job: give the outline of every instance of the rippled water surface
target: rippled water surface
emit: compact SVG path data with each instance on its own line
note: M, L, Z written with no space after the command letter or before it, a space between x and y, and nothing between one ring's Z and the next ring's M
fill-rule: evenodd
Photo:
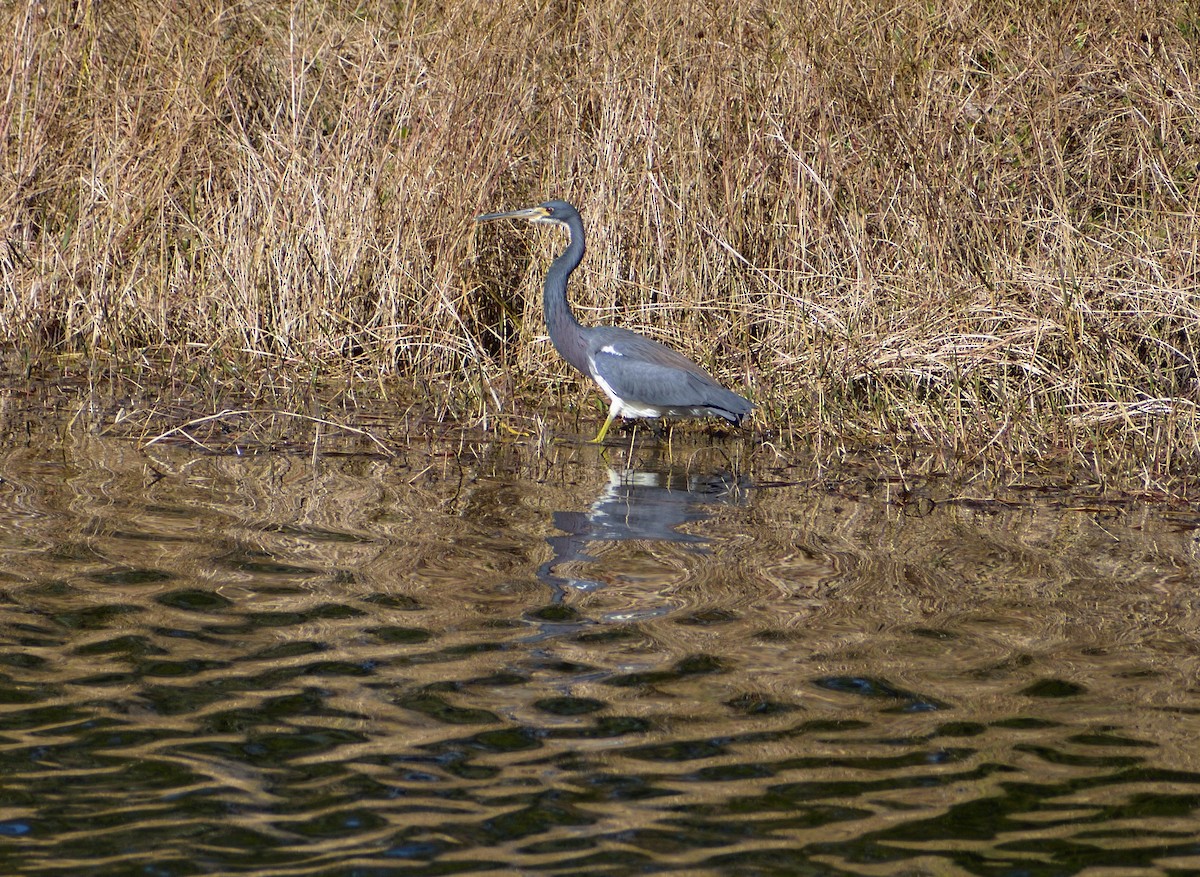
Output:
M1200 514L1041 491L920 479L920 499L902 502L898 474L845 478L808 470L803 457L750 452L739 438L630 453L575 445L415 443L394 459L376 453L212 453L185 440L148 446L69 424L9 431L0 462L0 873L37 875L344 874L1179 874L1200 872L1200 709L1196 530Z

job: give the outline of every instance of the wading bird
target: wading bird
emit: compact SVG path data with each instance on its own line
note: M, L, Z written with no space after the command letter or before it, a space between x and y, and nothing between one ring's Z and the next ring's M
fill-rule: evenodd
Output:
M608 416L592 443L602 443L614 418L703 417L716 415L738 425L754 406L746 399L720 385L697 364L668 347L632 331L616 327L585 327L578 322L568 304L566 293L568 279L585 254L584 228L578 211L566 201L550 200L531 208L477 216L477 222L511 218L564 227L569 233L568 247L554 261L546 276L543 301L545 321L554 347L564 359L582 373L591 377L611 400Z

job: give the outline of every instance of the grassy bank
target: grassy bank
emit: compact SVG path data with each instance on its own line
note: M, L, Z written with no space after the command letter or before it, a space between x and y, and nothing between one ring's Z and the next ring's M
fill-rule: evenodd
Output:
M594 397L554 356L540 319L539 280L559 239L528 227L473 227L472 215L560 196L576 202L588 223L590 252L572 287L582 319L641 327L683 349L758 402L757 423L821 441L881 436L994 452L1145 455L1153 470L1196 456L1200 209L1200 18L1189 2L918 2L643 2L275 3L15 3L1 10L6 97L0 115L0 333L26 363L71 353L211 373L318 375L411 390L441 416L527 415L548 404L589 405Z

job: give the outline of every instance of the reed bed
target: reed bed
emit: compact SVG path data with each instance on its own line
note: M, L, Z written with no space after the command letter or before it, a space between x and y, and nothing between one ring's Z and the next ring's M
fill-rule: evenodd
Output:
M1071 455L1096 465L1124 459L1154 474L1197 465L1197 335L1200 330L1200 15L1192 2L855 0L686 2L682 0L463 0L457 3L81 1L73 3L11 2L0 8L5 97L0 113L0 337L27 372L66 355L168 380L329 382L375 388L469 425L535 417L547 409L591 409L599 397L555 358L540 317L540 278L561 239L535 228L473 226L473 215L564 196L580 207L589 230L589 255L571 287L582 320L635 326L681 348L756 401L755 423L772 441L929 443L969 454Z

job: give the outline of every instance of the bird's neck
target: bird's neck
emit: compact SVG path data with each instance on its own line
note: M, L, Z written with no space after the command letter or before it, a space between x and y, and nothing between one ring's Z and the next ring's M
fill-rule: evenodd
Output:
M544 288L544 314L547 328L555 347L563 358L583 373L589 373L582 326L571 311L566 295L567 281L584 256L585 244L582 229L570 228L570 241L565 251L554 260L548 273Z

